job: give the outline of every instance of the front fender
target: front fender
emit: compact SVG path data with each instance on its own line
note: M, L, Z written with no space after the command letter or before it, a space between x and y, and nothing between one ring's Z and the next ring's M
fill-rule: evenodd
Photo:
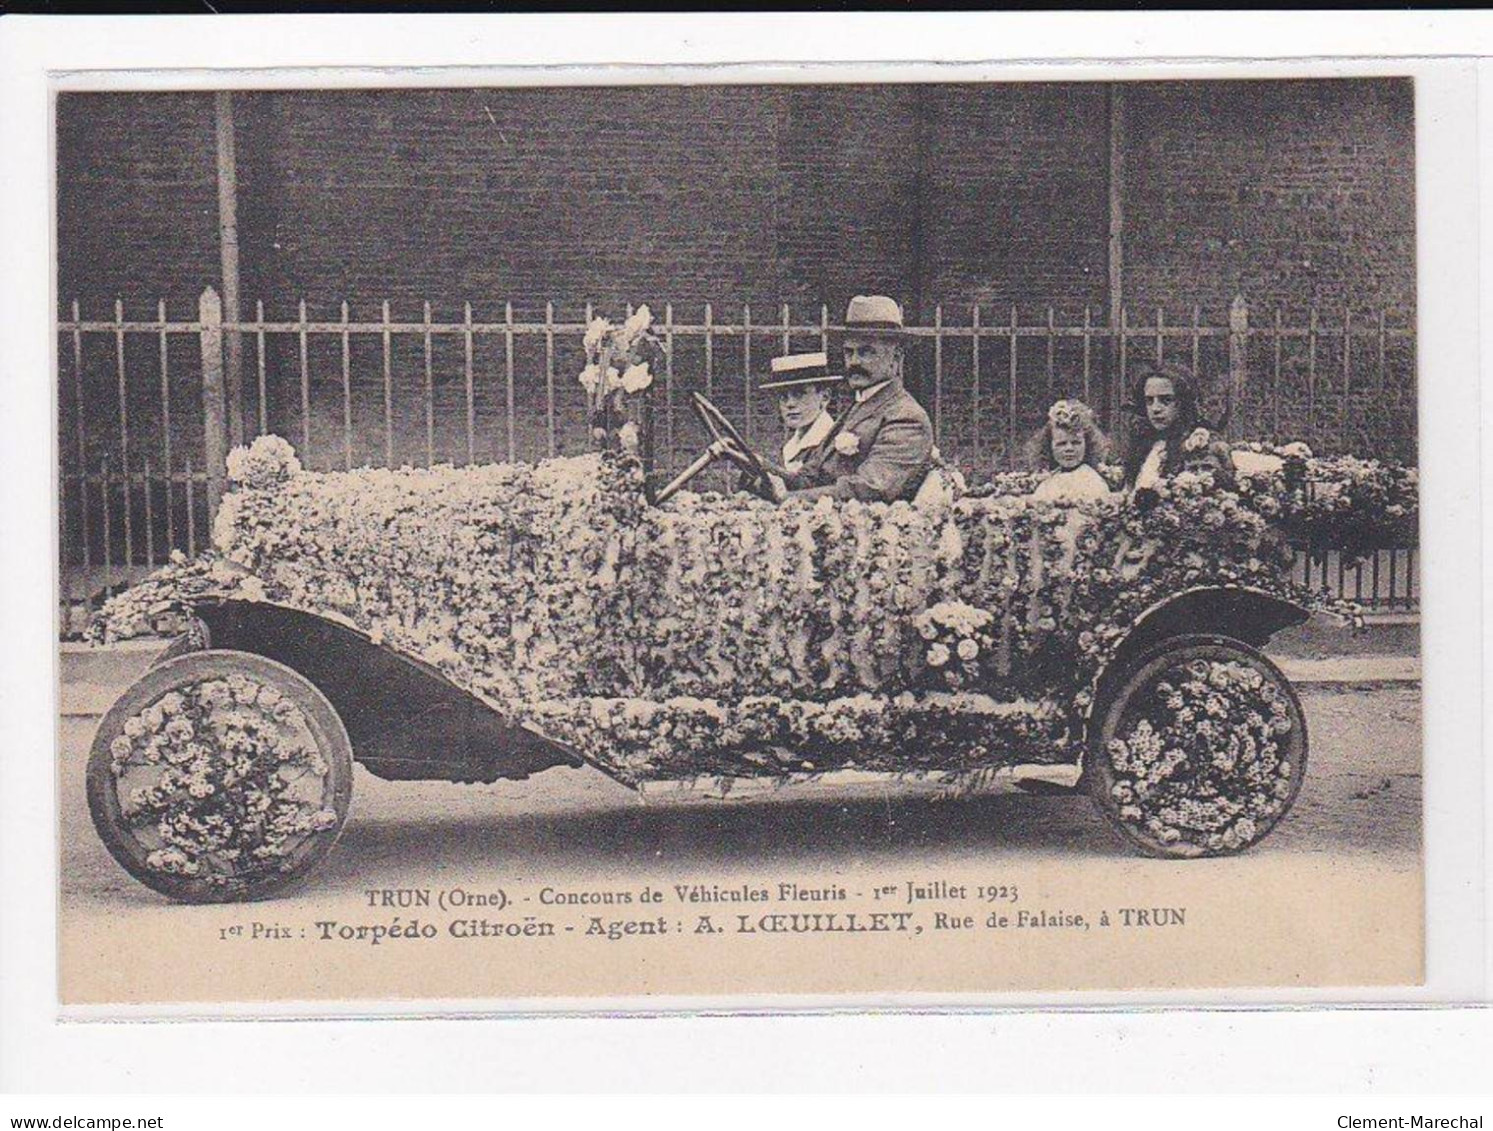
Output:
M203 622L210 647L254 653L283 663L307 678L328 698L346 726L358 761L380 777L400 779L481 780L521 778L551 766L582 764L566 748L504 717L489 703L455 685L432 665L375 641L352 625L272 602L214 598L195 603L194 614Z

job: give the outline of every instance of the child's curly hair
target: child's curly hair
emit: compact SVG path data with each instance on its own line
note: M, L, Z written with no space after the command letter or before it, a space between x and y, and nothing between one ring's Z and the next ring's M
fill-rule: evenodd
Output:
M1054 428L1081 432L1086 440L1083 462L1097 469L1109 452L1109 440L1099 427L1093 410L1084 402L1074 399L1064 399L1056 402L1050 407L1042 427L1029 438L1025 447L1026 461L1031 471L1055 470L1058 466L1052 452L1052 437Z

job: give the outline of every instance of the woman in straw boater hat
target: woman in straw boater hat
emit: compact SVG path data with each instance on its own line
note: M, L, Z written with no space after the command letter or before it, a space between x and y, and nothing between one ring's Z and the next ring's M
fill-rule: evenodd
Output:
M837 421L828 439L803 457L801 470L784 475L769 474L768 493L776 502L792 496L812 498L821 496L868 501L891 501L914 498L932 466L933 438L930 417L903 386L904 332L902 310L894 300L885 296L857 296L848 303L843 340L844 373L856 400Z
M802 471L805 457L824 442L832 432L835 421L829 410L833 387L844 380L840 375L830 374L826 352L785 355L772 359L770 379L759 384L759 391L775 393L777 409L784 428L781 468L790 474Z

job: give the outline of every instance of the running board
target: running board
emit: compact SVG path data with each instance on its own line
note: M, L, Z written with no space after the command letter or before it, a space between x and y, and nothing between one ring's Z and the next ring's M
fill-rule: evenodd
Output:
M1024 764L969 771L933 771L923 774L846 769L817 774L798 773L777 777L702 776L697 778L642 782L636 787L643 801L650 804L712 800L736 801L862 799L869 797L918 797L949 798L1018 792L1070 791L1078 787L1082 766L1065 762L1061 764Z

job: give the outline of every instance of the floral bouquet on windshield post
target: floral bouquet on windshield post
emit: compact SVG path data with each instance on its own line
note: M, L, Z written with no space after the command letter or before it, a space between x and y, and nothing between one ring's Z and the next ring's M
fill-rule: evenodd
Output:
M652 313L646 304L637 308L619 326L602 317L591 319L584 336L587 363L578 378L588 395L588 414L593 442L598 449L645 456L651 455L651 408L648 392L653 382L653 368L662 356L662 345L652 327ZM630 406L641 403L635 414Z

